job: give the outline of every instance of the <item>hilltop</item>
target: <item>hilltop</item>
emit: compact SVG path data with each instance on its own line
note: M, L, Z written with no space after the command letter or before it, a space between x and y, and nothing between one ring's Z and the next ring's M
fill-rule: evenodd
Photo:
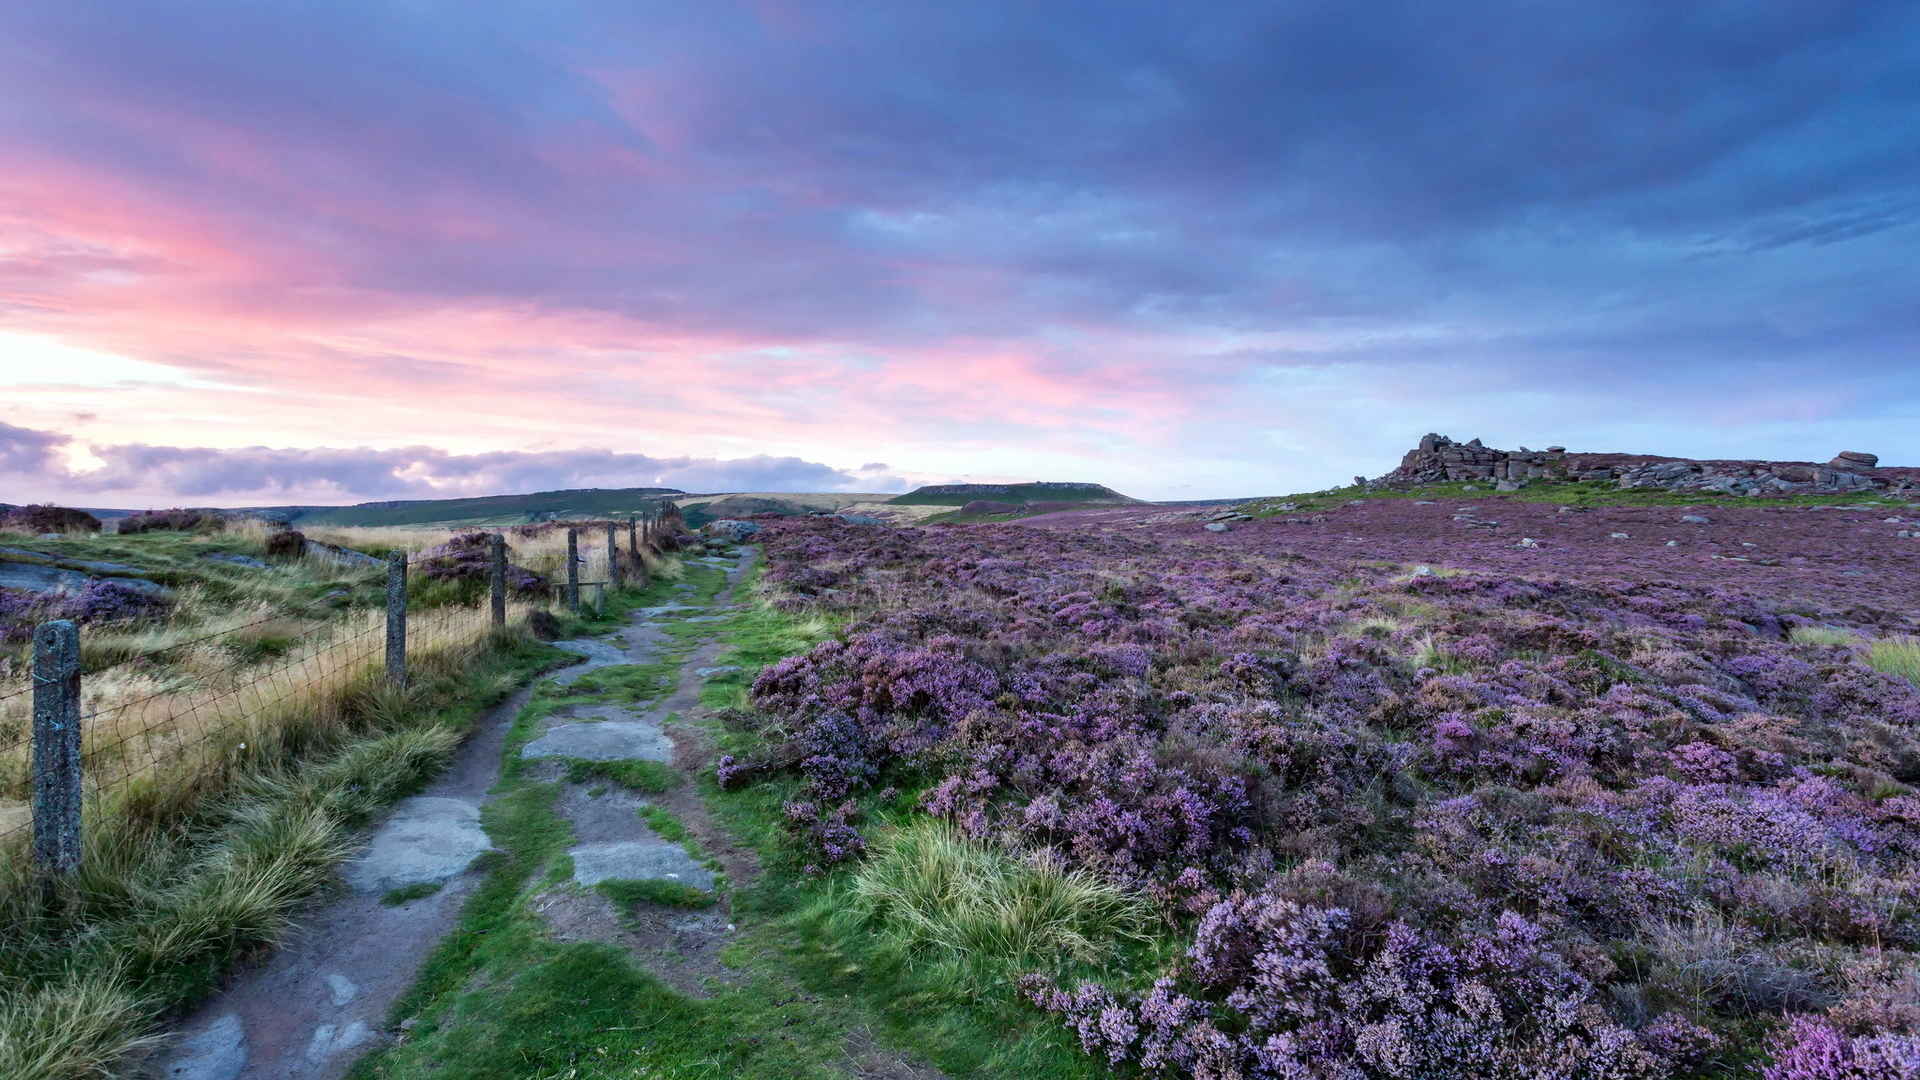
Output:
M679 489L661 487L571 489L453 499L383 501L341 506L295 506L242 508L242 512L277 521L302 525L359 526L512 524L577 517L599 517L646 513L657 507L663 498L687 494Z
M933 505L965 507L975 503L999 503L1011 508L1036 508L1049 504L1132 504L1141 501L1121 494L1103 485L1083 482L1032 482L1019 484L953 484L924 486L889 500L895 505Z

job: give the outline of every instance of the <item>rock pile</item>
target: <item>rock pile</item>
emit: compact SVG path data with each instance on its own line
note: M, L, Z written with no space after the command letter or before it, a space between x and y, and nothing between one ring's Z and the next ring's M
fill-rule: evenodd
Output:
M1486 447L1479 438L1460 444L1443 435L1429 433L1404 457L1399 467L1364 486L1400 488L1443 481L1492 482L1499 490L1513 490L1535 480L1574 480L1616 483L1623 488L1653 488L1708 491L1740 495L1792 493L1839 493L1878 490L1893 494L1920 495L1920 468L1881 468L1876 454L1847 450L1826 463L1704 460L1612 453L1571 453L1559 445L1536 451L1524 447L1510 451Z

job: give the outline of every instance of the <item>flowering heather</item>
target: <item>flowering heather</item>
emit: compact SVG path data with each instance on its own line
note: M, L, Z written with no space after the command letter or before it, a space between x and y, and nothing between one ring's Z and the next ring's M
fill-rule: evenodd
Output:
M416 562L416 571L431 581L448 581L483 587L490 581L492 533L477 531L457 535L445 543L421 553ZM506 586L513 595L536 597L545 595L550 586L544 576L511 562L511 548L506 572Z
M106 579L90 581L78 591L43 594L21 590L0 588L0 641L13 642L30 640L36 623L54 619L69 619L85 624L130 621L159 614L164 603L145 593L130 589Z
M803 780L785 815L819 869L863 854L856 799L886 784L920 792L919 806L973 836L1021 850L1045 846L1152 899L1192 942L1182 960L1137 982L1060 986L1037 974L1023 988L1102 1059L1144 1075L1219 1077L1910 1077L1920 1071L1920 688L1870 665L1872 642L1914 634L1920 543L1856 511L1712 509L1710 525L1682 524L1674 508L1558 512L1541 504L1378 501L1294 521L1273 518L1214 534L1149 507L1037 520L1040 525L871 529L812 519L769 521L761 535L778 604L849 616L843 636L765 669L753 687L764 754L723 764L729 786L787 770ZM1852 636L1792 635L1818 625Z

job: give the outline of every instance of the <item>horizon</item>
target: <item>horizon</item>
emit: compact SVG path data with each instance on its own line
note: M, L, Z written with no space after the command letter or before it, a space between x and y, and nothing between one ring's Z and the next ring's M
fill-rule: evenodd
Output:
M278 8L211 2L154 10L27 0L0 15L0 312L0 501L95 505L345 505L596 487L670 486L697 492L902 492L923 484L1084 477L1140 499L1185 501L1323 489L1390 469L1422 432L1703 459L1822 460L1844 448L1920 465L1920 332L1908 265L1920 215L1920 155L1903 135L1916 101L1920 8L1896 2L1713 8L1499 4L1441 14L1416 4L1224 5L1196 16L1155 5L1003 5L904 11L764 2L685 9L364 3Z

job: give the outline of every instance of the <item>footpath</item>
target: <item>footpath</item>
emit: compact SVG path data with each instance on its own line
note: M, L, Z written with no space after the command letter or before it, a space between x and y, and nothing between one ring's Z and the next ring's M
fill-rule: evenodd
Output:
M691 560L726 574L710 605L697 602L693 584L679 585L672 603L631 612L627 626L606 638L555 642L584 660L514 694L486 714L447 770L423 793L399 803L340 872L343 888L308 909L281 947L184 1020L145 1071L170 1080L340 1080L363 1055L408 1037L404 1029L388 1030L389 1017L442 939L457 929L464 904L481 884L494 842L483 823L511 751L515 772L562 786L553 808L572 829L571 881L551 885L533 902L555 939L620 945L640 964L682 993L701 997L714 979L726 977L717 954L734 931L726 891L752 880L756 865L707 816L692 779L707 752L675 719L695 708L721 646L704 624L718 620L755 555L751 548L734 555ZM717 904L655 906L638 919L609 898L623 890L638 894L718 893ZM678 825L678 837L663 836L648 824L651 807ZM664 775L685 782L633 785L606 780Z

